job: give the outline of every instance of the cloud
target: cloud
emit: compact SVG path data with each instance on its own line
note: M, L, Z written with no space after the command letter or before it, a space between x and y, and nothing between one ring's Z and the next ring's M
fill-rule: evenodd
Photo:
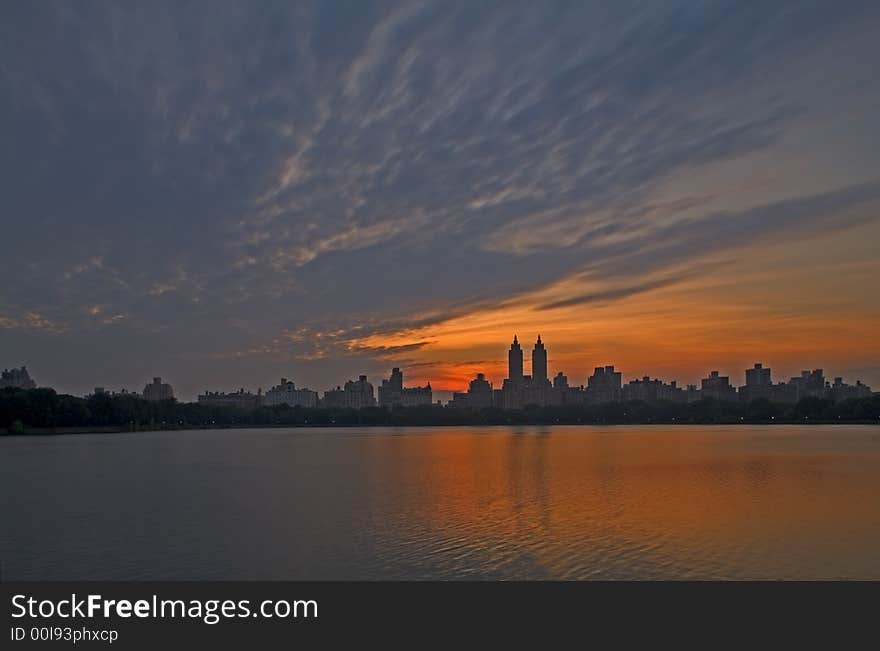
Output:
M350 349L355 353L366 354L375 357L393 359L395 356L424 348L426 346L430 345L430 341L421 341L403 345L389 346L354 346Z
M67 326L62 323L54 322L38 312L34 311L28 311L20 316L14 316L0 315L0 329L12 330L16 329L29 332L33 332L53 334L61 334L67 331Z
M576 296L544 304L539 308L548 310L585 304L611 301L625 298L653 290L671 286L690 276L692 274L682 274L677 276L629 286L593 292Z
M295 246L286 251L276 251L273 257L273 265L276 270L282 271L287 268L287 263L291 262L296 266L302 266L327 253L351 251L373 246L383 242L405 231L408 226L404 221L396 223L387 221L367 226L354 225L332 235L312 241L300 246Z
M8 5L0 20L0 122L5 146L0 153L1 256L13 276L0 290L6 323L24 323L16 314L37 313L75 338L113 324L120 338L96 343L107 359L123 355L134 365L149 365L151 352L124 345L121 332L150 339L166 332L170 369L200 377L217 369L191 358L239 360L272 358L358 364L383 360L381 346L353 352L349 342L489 309L582 274L588 280L544 301L546 307L593 305L654 292L711 256L770 237L819 237L871 218L880 154L870 148L871 111L880 96L875 73L878 7L869 2L751 3L722 0L708 3L446 3L442 2L210 4L159 3L133 8L86 4ZM24 345L17 328L5 351ZM316 336L294 341L286 333L301 331ZM83 308L101 305L100 316Z

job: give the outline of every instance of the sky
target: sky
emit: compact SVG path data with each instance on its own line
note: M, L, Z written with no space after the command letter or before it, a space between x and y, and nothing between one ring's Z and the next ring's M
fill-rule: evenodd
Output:
M283 376L320 392L365 372L375 384L397 365L410 385L430 382L437 393L463 389L477 371L497 383L506 375L506 350L516 333L528 354L538 333L548 347L550 375L563 370L572 385L584 384L593 367L614 363L628 379L648 375L690 384L716 368L741 385L745 368L762 361L779 381L812 367L880 387L880 75L880 3L856 0L603 2L217 2L76 2L3 3L0 13L0 260L0 367L27 365L37 383L80 395L96 387L137 389L160 375L186 400L205 390L266 389Z

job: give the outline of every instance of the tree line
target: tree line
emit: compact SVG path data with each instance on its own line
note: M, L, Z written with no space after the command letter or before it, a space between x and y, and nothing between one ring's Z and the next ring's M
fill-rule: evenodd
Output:
M712 399L686 404L666 402L651 404L639 401L590 405L532 406L519 410L504 410L496 408L464 409L432 405L389 409L377 407L358 410L339 408L310 408L279 406L246 409L174 401L148 401L133 395L96 395L84 398L61 394L47 388L27 390L7 388L0 390L0 427L7 433L26 433L30 430L77 428L108 428L124 430L232 427L306 426L453 425L648 424L811 423L880 423L880 395L838 402L817 398L806 398L795 404L781 404L758 398L750 403L722 402Z

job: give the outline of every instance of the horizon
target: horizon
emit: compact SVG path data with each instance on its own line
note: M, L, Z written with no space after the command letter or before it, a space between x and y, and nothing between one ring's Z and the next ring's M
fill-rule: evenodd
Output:
M746 371L758 365L771 372L773 385L785 383L807 371L822 370L828 382L841 376L844 383L852 385L865 381L859 377L842 376L824 366L804 367L792 373L778 373L772 365L758 361L740 370L741 382L736 374L717 367L708 368L702 376L691 381L681 381L676 378L663 377L653 373L631 374L611 362L595 365L583 377L583 382L579 381L580 376L573 376L562 369L552 367L552 345L539 335L547 348L547 376L551 381L558 373L562 373L573 388L586 386L588 377L597 369L610 366L622 374L623 384L648 378L666 383L676 383L681 389L692 385L699 387L702 379L717 371L720 376L729 378L732 387L744 386ZM279 378L264 385L252 386L215 386L202 388L194 395L185 396L179 393L172 378L159 374L145 379L143 383L148 384L155 378L173 386L175 399L194 403L199 395L214 393L231 393L242 391L253 393L265 392L276 386L277 380L287 380L296 385L298 389L308 389L316 392L320 396L325 392L340 388L349 380L354 380L365 374L356 373L326 387L314 386L303 380L289 376ZM439 387L429 378L419 383L408 376L406 367L390 367L387 373L374 376L365 375L376 390L383 379L387 379L393 369L399 368L403 374L403 384L408 387L430 385L436 402L442 401L444 404L451 399L454 393L467 390L469 381L482 374L495 388L500 388L504 380L508 378L506 361L501 359L490 366L494 368L504 368L497 377L481 370L476 370L463 386L449 388ZM95 384L90 390L80 394L75 394L49 384L37 382L37 387L54 389L60 393L68 393L72 395L89 395L97 388L113 393L123 391L137 395L141 391L137 385L113 387ZM530 348L520 339L523 355L523 376L531 376L532 370ZM33 370L25 364L7 368L3 371L26 367L29 373ZM870 383L864 382L871 388Z
M497 385L506 374L505 343L517 331L527 346L541 330L552 368L578 386L598 365L614 364L628 380L646 375L690 385L717 369L737 384L756 361L772 369L775 382L814 368L880 388L880 309L872 289L880 278L880 152L878 138L880 5L870 2L750 5L724 0L713 3L484 5L399 2L249 6L231 2L203 16L198 7L159 2L130 12L99 4L21 3L4 7L0 47L0 121L3 130L0 254L8 273L0 292L0 367L27 366L38 382L78 396L100 387L138 390L155 375L172 383L178 396L272 386L283 376L319 392L365 373L376 384L396 365L411 386L430 382L436 393L460 392L479 371Z

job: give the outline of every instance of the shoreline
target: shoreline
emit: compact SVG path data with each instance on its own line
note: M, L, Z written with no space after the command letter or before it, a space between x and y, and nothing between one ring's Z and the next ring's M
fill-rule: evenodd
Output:
M741 421L719 422L618 422L570 423L546 423L534 422L471 424L454 424L448 423L426 424L355 424L345 423L323 424L265 424L222 426L215 425L166 427L140 427L136 428L112 426L88 427L28 428L24 431L14 432L0 428L0 437L63 436L86 434L105 434L171 432L227 430L278 429L376 429L471 428L524 427L645 427L718 427L741 426L755 427L802 426L867 426L880 427L880 423L872 421L829 421L811 420L806 421L745 422Z

